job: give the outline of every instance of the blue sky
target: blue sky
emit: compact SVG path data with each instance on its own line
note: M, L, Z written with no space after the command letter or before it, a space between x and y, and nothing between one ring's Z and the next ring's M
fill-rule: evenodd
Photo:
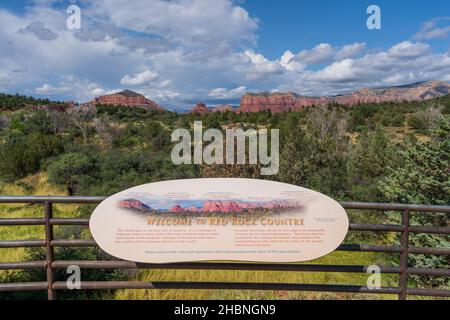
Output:
M368 87L395 85L433 79L450 81L450 1L442 0L389 0L377 1L355 0L277 0L173 0L98 0L94 1L32 0L0 1L0 92L20 93L60 100L90 101L93 97L127 88L144 94L164 107L175 110L187 109L197 102L204 102L211 105L226 103L238 104L241 96L246 92L271 91L292 91L307 95L321 95L336 94ZM367 6L377 4L381 10L382 30L369 30L366 26ZM67 16L66 9L72 3L81 8L81 30L69 30L66 25Z
M321 0L317 1L287 0L247 0L242 5L253 15L261 20L258 32L259 38L258 47L267 57L274 59L281 55L287 47L292 51L297 51L315 46L319 42L327 42L336 45L343 45L353 42L365 42L375 48L386 48L403 40L411 38L421 27L424 22L440 16L450 15L450 1L442 0L433 1L409 0L386 0L382 1L366 0ZM366 10L370 4L378 4L382 10L382 29L378 31L373 31L366 28ZM448 41L434 42L437 47L448 49Z

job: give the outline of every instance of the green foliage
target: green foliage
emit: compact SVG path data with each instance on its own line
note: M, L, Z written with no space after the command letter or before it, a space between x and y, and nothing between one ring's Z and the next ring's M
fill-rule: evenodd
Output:
M45 112L41 111L33 114L29 117L20 116L13 118L11 128L12 130L6 134L3 141L0 145L0 179L7 181L12 181L37 172L40 168L43 161L60 153L63 152L62 137L53 134L50 121Z
M55 260L83 260L87 261L106 260L106 261L114 259L98 248L60 248L55 251ZM45 269L32 269L18 272L9 272L5 273L0 276L0 283L5 282L40 282L47 278ZM107 269L81 269L81 277L83 281L110 281L114 280L119 281L125 279L125 275L121 270ZM110 291L103 292L84 290L67 290L65 291L58 291L57 296L60 300L74 299L74 300L107 298L113 293ZM16 292L7 293L0 293L0 300L17 300L32 299L47 300L47 293L44 291L32 292ZM79 239L84 231L82 227L68 227L56 233L56 238L71 239ZM46 257L45 249L41 248L31 248L26 250L25 261L45 261ZM56 269L55 276L55 281L67 281L70 276L65 269Z
M378 184L386 174L389 167L396 167L398 162L395 146L391 143L389 138L382 127L377 127L376 131L372 132L365 131L359 136L358 141L351 152L349 161L347 165L349 184L353 198L359 201L375 202L383 200L383 196L379 193Z
M69 194L72 195L76 194L77 188L80 183L89 180L89 176L94 172L95 172L96 166L94 159L85 154L79 153L67 153L69 154L64 154L50 164L47 169L50 183L63 184L67 186Z
M13 95L0 93L0 109L13 110L17 110L29 106L36 106L49 105L60 104L57 102L53 102L47 99L35 99L35 98L17 94Z
M344 196L342 187L347 175L346 164L348 153L349 142L345 135L345 121L344 114L339 110L332 108L317 108L309 115L307 128L303 129L298 124L292 123L287 126L288 133L281 134L286 138L282 142L284 146L280 156L280 172L279 176L282 181L308 187L338 197Z
M401 166L391 170L385 181L381 183L381 190L389 200L403 203L448 205L450 201L450 122L442 120L431 141L422 143L411 143L401 152L402 160ZM417 247L450 247L450 242L447 236L428 234L417 234L410 237L411 245ZM424 267L447 268L450 263L448 256L439 256L413 255L410 260L411 266ZM449 216L444 214L419 213L411 215L411 224L430 226L447 226ZM448 279L432 279L416 276L416 280L422 284L443 285L449 285ZM392 221L397 221L394 216Z
M314 189L341 200L442 204L449 205L449 153L448 122L444 122L450 103L450 97L443 97L435 100L438 109L426 103L410 102L374 104L360 104L350 107L336 105L325 107L308 107L297 112L275 113L268 112L250 113L212 113L202 116L119 106L96 106L85 117L72 110L53 116L45 111L9 111L4 114L8 123L0 128L0 181L15 181L41 170L47 170L50 183L65 186L70 195L110 195L133 186L157 181L201 177L244 177L274 179ZM264 128L280 130L280 173L276 176L262 177L259 165L177 166L171 162L170 153L173 145L170 140L171 131L178 128L192 129L193 121L202 120L205 128L215 128L223 130L227 128ZM65 249L57 252L58 258L72 260L105 258L94 250ZM418 234L410 238L413 246L449 247L448 238ZM398 222L398 215L380 218L378 214L361 214L355 211L350 213L353 220L362 223ZM448 267L449 261L441 257L412 256L411 265L419 266ZM423 215L413 216L413 223L425 225L445 225L446 219L443 215ZM2 276L7 280L26 281L40 278L37 273L20 272ZM116 278L117 273L88 273L88 279ZM420 284L445 285L441 279L430 281L416 276L413 280ZM80 235L79 230L69 228L61 237L72 238ZM360 242L369 235L352 233L348 240ZM28 253L27 259L40 259L39 251L33 250ZM384 241L383 236L373 235L369 240ZM58 272L58 279L64 280L67 275ZM413 129L405 128L405 118Z

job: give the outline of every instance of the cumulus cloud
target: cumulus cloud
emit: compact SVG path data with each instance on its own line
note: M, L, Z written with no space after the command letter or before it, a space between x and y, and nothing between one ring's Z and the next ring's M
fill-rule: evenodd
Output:
M82 2L83 27L81 31L66 30L65 22L68 15L49 0L27 7L21 15L0 9L0 91L51 95L55 99L68 99L85 102L96 96L119 91L128 87L171 109L185 109L200 101L226 101L233 104L250 88L254 91L294 91L302 94L315 95L334 94L359 88L435 79L450 79L450 52L433 53L429 45L419 40L400 42L387 49L371 49L364 43L358 42L341 45L322 43L295 53L288 49L278 58L269 58L258 50L256 30L259 22L233 0L184 0L180 1L144 0L129 1L117 0ZM426 29L443 28L441 22Z
M422 43L413 43L409 41L404 41L391 47L388 52L390 56L391 56L395 58L416 58L428 52L429 52L430 48L428 44Z
M270 76L279 75L283 73L283 69L278 61L271 61L266 58L260 53L256 53L251 50L247 50L244 52L244 56L247 57L249 62L251 62L251 66L246 74L246 78L251 81L263 80Z
M53 94L66 93L68 92L73 88L69 87L55 87L48 84L44 84L44 85L35 89L35 93L40 94Z
M243 86L241 86L233 89L221 88L216 88L209 91L208 96L217 99L238 99L247 92L247 87Z
M159 78L158 74L149 70L144 71L144 72L137 74L133 76L129 75L125 75L121 80L120 83L124 85L141 86L148 85L152 83Z
M450 17L441 17L439 18L433 19L424 23L422 27L419 31L414 37L417 40L443 39L446 39L450 34Z
M327 62L331 60L334 54L334 49L330 44L326 43L321 43L309 50L303 50L297 54L297 59L305 63L310 64L318 64Z
M346 45L339 49L335 54L335 59L337 60L341 60L354 57L361 53L362 52L366 49L366 44L364 43L354 43L352 44Z
M31 22L24 30L23 28L23 32L32 34L33 35L42 40L48 40L46 41L54 40L57 38L57 34L52 31L52 30L45 27L44 23L40 22Z
M201 0L179 1L153 0L135 0L131 6L129 0L101 0L95 2L92 9L96 15L103 17L120 28L153 34L169 40L187 45L203 45L208 44L212 46L224 41L231 43L238 43L243 41L254 42L255 38L254 32L257 27L257 21L251 17L247 11L230 0Z
M320 81L343 82L356 81L358 78L358 68L356 65L354 60L350 59L347 59L334 63L328 66L314 74L311 78L312 79Z
M83 102L89 101L96 97L100 95L110 94L115 93L120 91L120 89L105 89L100 85L87 79L82 79L72 76L62 76L61 79L57 85L44 84L41 86L34 89L34 93L41 95L54 95L72 93L75 100Z
M349 90L357 88L406 83L425 80L440 79L445 79L445 75L450 71L450 58L447 53L439 54L433 54L429 49L428 45L420 43L412 43L406 41L393 46L386 51L367 54L362 57L354 59L347 59L336 62L316 72L308 72L303 78L304 81L318 84L325 88L331 84L334 89L334 93L344 90Z
M299 53L295 55L292 59L301 63L308 64L319 64L328 63L349 58L354 57L364 51L366 44L364 43L356 43L345 45L342 47L334 47L330 44L326 43L320 43L313 48L300 51Z
M286 69L286 70L293 71L302 71L306 68L306 64L301 63L296 60L296 56L290 51L289 50L284 52L279 61L280 65Z

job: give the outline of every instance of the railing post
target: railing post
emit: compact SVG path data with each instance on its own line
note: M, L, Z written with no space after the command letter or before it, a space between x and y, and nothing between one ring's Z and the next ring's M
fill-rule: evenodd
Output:
M401 234L401 245L402 251L400 257L400 267L399 288L400 286L399 300L406 300L408 283L408 271L407 273L408 266L409 244L409 229L410 225L409 220L409 210L404 210L402 213L402 224L404 229Z
M50 243L53 239L53 227L50 222L53 216L53 208L51 202L44 202L45 214L45 235L46 257L46 264L47 288L48 300L55 300L55 293L53 289L53 285L55 281L54 272L53 267L52 269L52 264L54 260L54 250Z

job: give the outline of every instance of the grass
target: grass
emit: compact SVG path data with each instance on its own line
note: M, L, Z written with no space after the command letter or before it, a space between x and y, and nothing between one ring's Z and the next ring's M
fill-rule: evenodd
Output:
M0 184L0 194L4 195L27 196L62 195L66 195L62 189L51 186L47 183L47 177L45 173L40 173L10 184ZM32 240L44 238L44 226L2 226L0 229L0 241L5 240ZM0 218L43 218L44 213L42 205L18 204L2 204L0 207ZM24 260L25 248L12 248L10 249L0 249L0 262L16 262ZM54 215L63 217L72 215L77 206L60 204L54 206ZM1 276L3 271L0 271Z
M259 282L264 283L271 282L307 284L341 284L366 285L368 274L346 273L296 272L266 271L221 271L201 270L147 270L140 272L134 276L135 280L155 282L160 281L195 281L206 282L210 281L249 282ZM272 291L242 290L169 290L117 290L115 298L119 300L130 299L144 300L153 299L180 299L187 300L210 299L214 300L223 299L244 299L248 300L271 299L396 299L396 295L384 295L341 293L307 292ZM351 264L358 265L385 264L382 255L372 253L335 252L327 256L308 263L325 264ZM381 275L382 286L398 286L398 275Z

